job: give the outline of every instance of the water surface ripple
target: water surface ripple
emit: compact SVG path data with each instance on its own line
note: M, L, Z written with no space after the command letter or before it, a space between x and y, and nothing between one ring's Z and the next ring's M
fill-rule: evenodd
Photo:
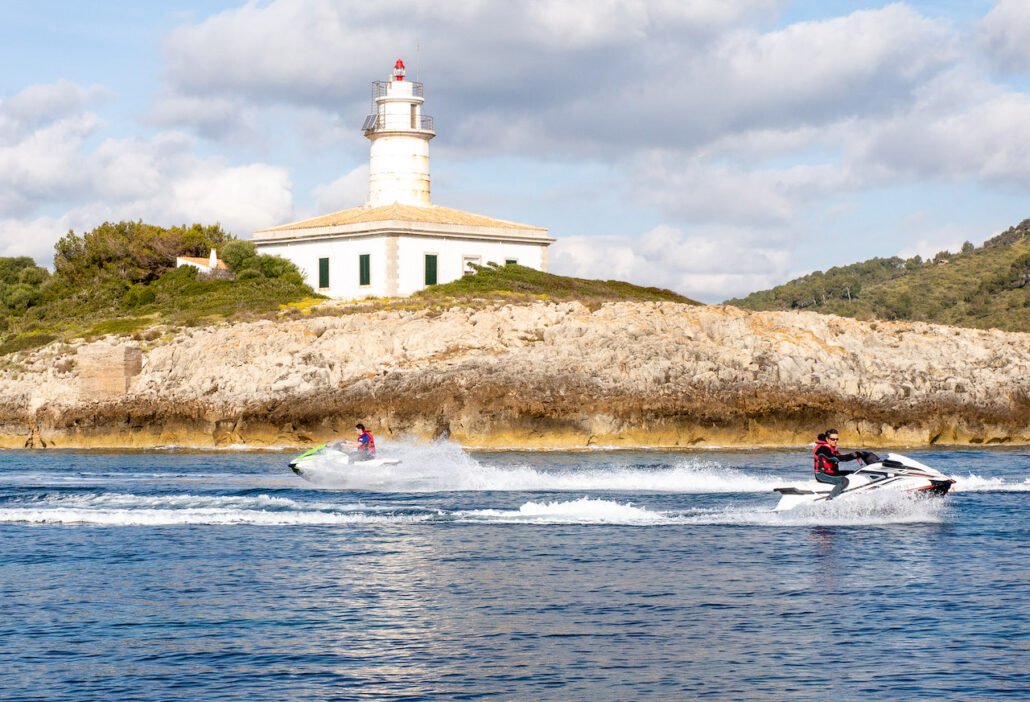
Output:
M471 455L447 445L394 447L403 463L348 487L309 484L287 471L283 454L0 452L0 698L26 700L304 700L317 699L450 700L741 700L986 700L1030 697L1030 520L1030 453L1013 449L911 452L913 456L960 479L956 493L943 500L882 499L815 510L775 513L773 486L807 479L804 452L497 452Z

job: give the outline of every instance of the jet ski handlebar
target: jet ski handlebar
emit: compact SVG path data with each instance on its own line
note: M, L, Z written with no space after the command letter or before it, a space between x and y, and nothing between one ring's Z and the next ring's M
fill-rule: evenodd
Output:
M881 462L881 459L874 452L867 450L856 450L854 453L858 456L861 462L866 465L869 465Z

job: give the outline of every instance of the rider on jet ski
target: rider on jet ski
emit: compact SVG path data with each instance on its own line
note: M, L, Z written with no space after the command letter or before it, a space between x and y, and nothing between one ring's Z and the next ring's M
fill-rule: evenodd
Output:
M354 441L340 441L333 445L334 448L345 449L351 449L352 460L357 461L364 461L376 458L376 450L374 437L365 427L362 423L358 423L355 427L358 435Z
M846 476L855 471L843 471L838 469L839 463L859 459L859 453L840 454L837 448L839 437L838 429L832 428L817 437L813 453L815 478L819 482L833 484L834 488L826 499L831 500L838 496L846 487L848 483Z

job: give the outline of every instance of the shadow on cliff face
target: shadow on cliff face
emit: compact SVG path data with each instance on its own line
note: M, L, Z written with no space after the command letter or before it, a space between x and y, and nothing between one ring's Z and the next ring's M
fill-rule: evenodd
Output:
M802 394L746 388L655 397L615 391L589 382L550 382L546 375L492 383L458 373L418 374L393 373L385 377L356 383L347 389L238 406L134 398L62 408L44 407L32 414L11 405L1 408L0 429L8 446L63 447L241 446L266 447L304 446L353 433L353 423L361 420L382 436L410 435L425 440L448 438L473 447L573 448L642 446L677 447L804 445L826 426L836 425L848 434L850 444L864 446L1021 443L1030 442L1030 401L1025 393L1014 397L1008 411L938 401L923 403L861 403L824 394Z

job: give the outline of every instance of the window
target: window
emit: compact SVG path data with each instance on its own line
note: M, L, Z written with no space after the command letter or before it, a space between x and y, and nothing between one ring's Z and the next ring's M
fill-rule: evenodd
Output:
M478 271L472 266L479 266L481 261L481 256L463 256L463 266L462 264L463 275L473 275Z
M329 258L319 258L319 283L318 285L319 289L324 289L329 287Z
M505 265L516 265L518 264L518 260L513 258L506 258L505 261Z
M370 254L361 254L359 257L359 285L364 286L370 285Z
M410 106L410 128L415 130L418 126L417 121L417 109L415 104Z
M437 284L437 254L425 254L425 286L433 285Z

